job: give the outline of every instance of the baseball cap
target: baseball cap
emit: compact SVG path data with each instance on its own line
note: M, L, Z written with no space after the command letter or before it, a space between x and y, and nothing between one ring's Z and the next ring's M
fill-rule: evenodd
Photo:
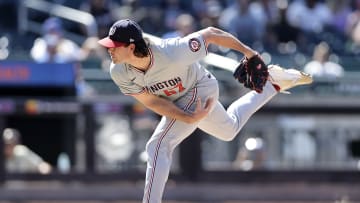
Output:
M124 19L116 22L110 28L108 36L98 41L99 44L105 47L110 48L116 47L123 46L130 43L142 40L143 39L142 32L143 32L139 25L135 22L129 19Z
M62 23L60 19L55 17L51 17L46 20L45 21L42 27L44 35L45 34L52 32L55 32L61 34L63 31Z

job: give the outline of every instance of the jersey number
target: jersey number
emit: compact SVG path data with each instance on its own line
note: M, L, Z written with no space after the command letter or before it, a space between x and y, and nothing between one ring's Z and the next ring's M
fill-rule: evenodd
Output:
M164 93L168 96L170 96L181 92L186 89L182 86L182 83L179 83L171 89L167 90L164 90Z

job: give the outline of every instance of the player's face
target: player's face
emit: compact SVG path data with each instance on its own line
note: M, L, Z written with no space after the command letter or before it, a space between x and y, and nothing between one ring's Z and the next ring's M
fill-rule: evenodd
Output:
M127 60L129 57L129 48L124 46L120 46L120 47L109 48L108 51L109 54L113 63L117 64L127 62Z

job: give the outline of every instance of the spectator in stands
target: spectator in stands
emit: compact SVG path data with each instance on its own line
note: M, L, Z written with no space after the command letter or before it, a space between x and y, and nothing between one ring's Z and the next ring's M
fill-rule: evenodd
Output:
M201 28L211 26L219 27L219 19L223 10L224 5L218 0L197 0L199 1L194 1L191 3L192 7L192 14L196 19L197 23L198 21Z
M265 152L264 142L263 138L259 137L250 137L245 140L244 146L241 146L238 151L234 161L233 162L233 168L247 171L250 170L265 168L266 150Z
M279 17L279 5L281 1L271 0L260 0L257 7L258 7L260 17L264 20L266 24L271 24L277 21Z
M77 63L75 67L76 69L76 84L77 92L78 96L87 96L95 94L94 90L91 86L87 84L83 77L81 64L76 62L81 62L87 59L92 56L99 56L97 57L105 56L106 50L97 47L96 44L98 38L91 37L84 41L82 48L73 41L64 37L64 30L61 23L60 19L51 17L44 22L43 27L43 35L35 40L32 48L31 49L31 56L35 62L40 63ZM99 52L100 49L104 52L102 55Z
M360 45L360 0L354 0L354 9L350 15L348 16L346 24L346 32L347 36L351 39L351 41L355 46L359 47Z
M111 26L114 21L112 5L112 1L110 0L88 0L83 2L80 6L80 10L87 12L94 16L95 19L97 24L98 32L98 37L101 38L108 35L108 27ZM84 33L87 34L89 33Z
M11 128L6 128L3 132L4 147L5 163L5 167L7 172L22 173L26 172L33 173L47 174L51 172L52 168L51 165L44 161L41 157L24 145L21 144L21 135L19 131L15 129Z
M303 0L301 1L292 1L289 5L287 10L286 17L290 25L295 27L299 29L301 33L302 41L298 44L303 46L302 51L308 54L311 54L314 46L318 43L323 40L324 36L322 34L325 28L329 25L332 18L332 14L329 7L323 1L319 0Z
M251 45L255 42L260 42L264 34L265 28L265 22L261 21L258 15L258 11L255 6L255 2L247 0L237 0L225 9L222 13L219 19L219 23L220 27L228 31L233 34L242 41L246 43Z
M148 8L151 7L156 7L160 6L163 1L164 0L132 0L134 1L138 1L140 5Z
M64 31L60 19L51 17L44 22L43 27L43 35L35 40L32 48L30 53L35 62L42 63L46 63L50 62L57 63L65 63L79 61L84 58L84 53L80 47L73 41L64 37Z
M286 50L283 51L278 49L282 46L278 46L278 45L283 44L293 43L297 45L301 45L306 46L306 44L300 42L303 37L302 36L302 32L301 34L300 29L290 24L286 16L287 11L288 9L288 5L287 1L282 1L278 4L279 14L278 19L270 26L269 31L266 36L267 49L271 49L275 51L279 51L281 53L287 53Z
M331 31L335 31L336 33L334 34L344 35L346 32L346 23L347 19L351 12L351 9L349 0L328 0L327 2L330 9L332 13L332 17L330 21L330 27Z
M188 14L180 14L176 19L175 25L176 29L176 30L168 32L163 35L163 38L182 37L195 31L196 26L195 25L195 20L192 15Z
M18 29L18 20L15 20L19 17L17 16L18 12L18 7L19 2L11 0L1 0L0 3L0 31L2 35L7 31L16 30Z
M306 130L300 128L295 130L290 131L288 130L283 133L285 133L283 137L285 143L282 147L284 161L296 168L308 168L314 166L317 161L317 153L319 149L316 142L316 138Z
M97 45L97 41L100 39L97 37L89 37L83 42L82 47L85 56L82 62L82 65L87 68L96 68L101 67L101 69L107 72L109 68L109 66L111 62L108 57L108 53L106 49Z
M164 25L167 30L177 29L176 28L176 20L179 15L185 11L181 8L180 1L178 0L164 0L163 10L164 14L163 17L164 15L163 21L164 19Z
M325 42L320 42L315 48L313 52L313 54L312 61L308 62L304 67L304 72L308 73L314 76L315 77L326 77L333 78L342 77L344 74L344 70L342 66L341 66L337 63L330 61L330 57L331 51L329 45Z
M294 1L290 3L287 12L287 17L291 25L300 28L303 32L317 33L321 32L326 25L330 23L331 17L331 12L329 7L324 3L318 0L305 0L303 1Z

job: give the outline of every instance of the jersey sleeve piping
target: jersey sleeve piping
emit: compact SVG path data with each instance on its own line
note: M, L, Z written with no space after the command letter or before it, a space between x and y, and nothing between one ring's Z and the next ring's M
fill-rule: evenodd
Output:
M202 35L201 38L202 38L205 50L205 54L208 55L208 49L206 41Z

